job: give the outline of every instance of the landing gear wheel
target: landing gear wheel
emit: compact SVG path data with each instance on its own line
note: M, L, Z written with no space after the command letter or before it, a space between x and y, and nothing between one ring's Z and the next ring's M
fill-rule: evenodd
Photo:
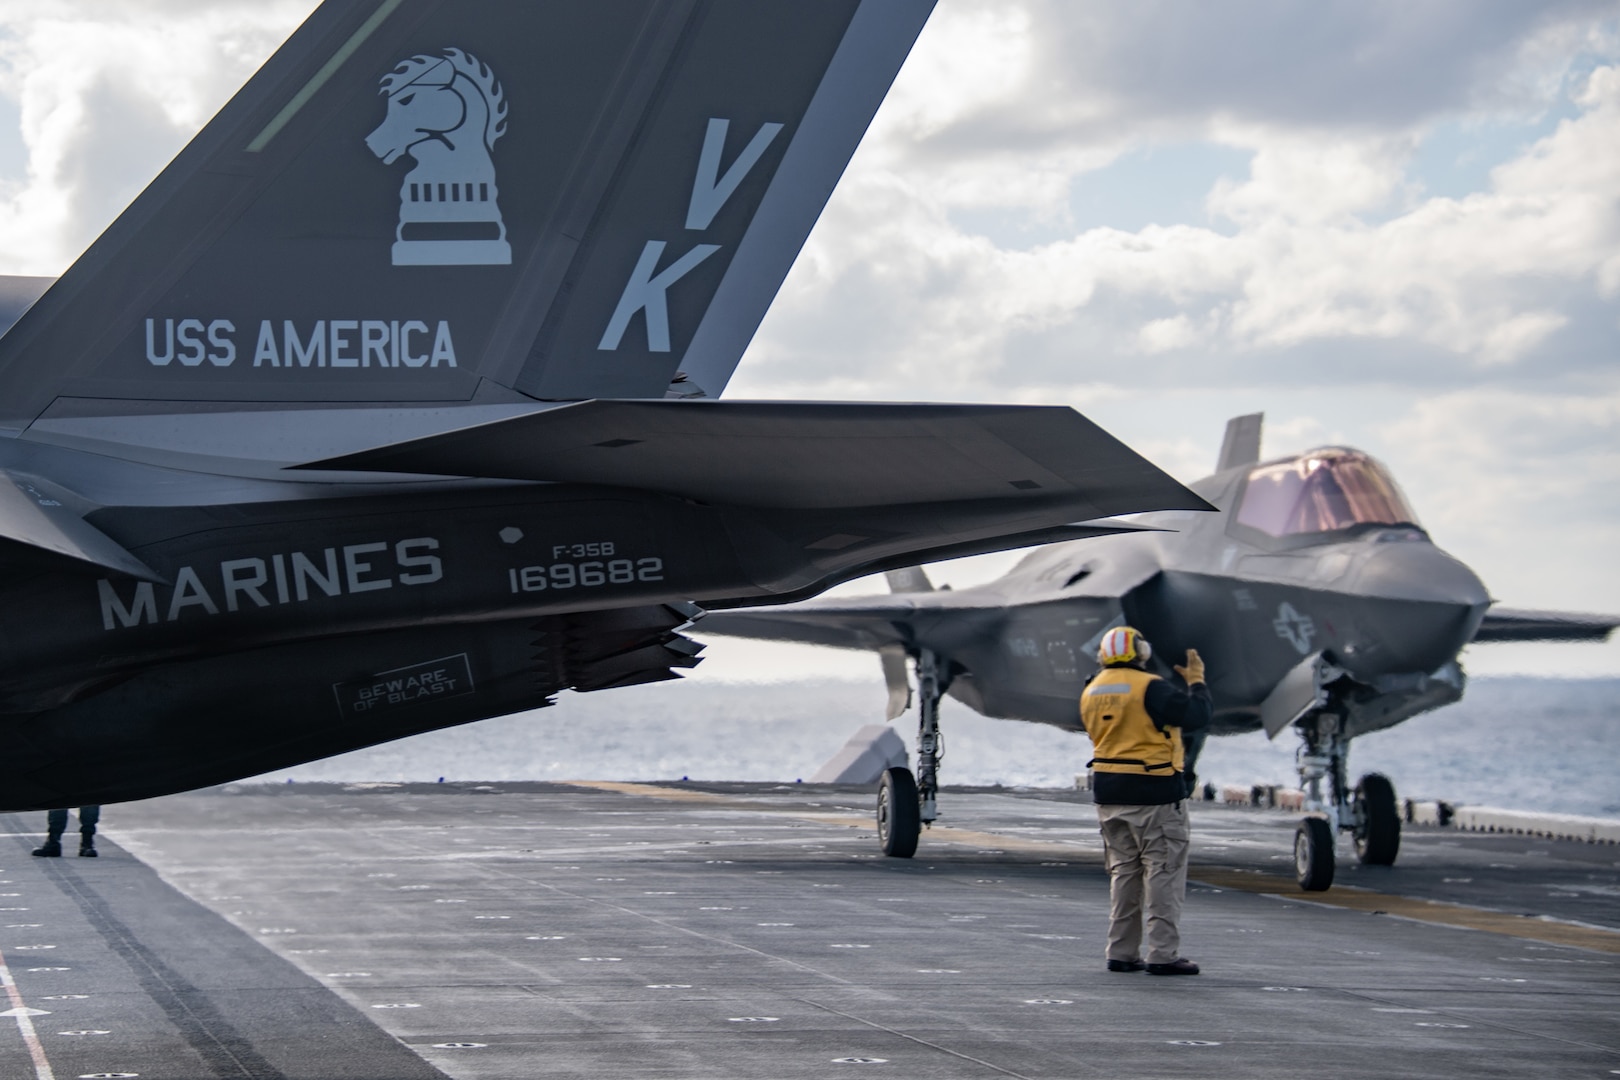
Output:
M1302 820L1296 831L1294 849L1297 880L1303 891L1325 891L1332 886L1335 870L1334 835L1329 823L1322 818L1312 817Z
M878 834L881 848L884 854L892 857L911 858L917 849L921 827L918 788L912 772L906 767L891 767L885 771L881 779L876 814Z
M1368 865L1387 866L1395 864L1400 844L1401 824L1394 786L1383 774L1371 773L1363 776L1355 789L1354 801L1360 826L1353 833L1355 851L1361 863Z

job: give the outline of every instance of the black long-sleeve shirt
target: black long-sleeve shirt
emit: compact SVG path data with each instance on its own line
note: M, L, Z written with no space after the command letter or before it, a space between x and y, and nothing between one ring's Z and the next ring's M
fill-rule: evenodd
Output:
M1212 698L1206 685L1200 682L1187 689L1179 689L1163 678L1150 682L1144 692L1144 705L1149 717L1160 730L1172 727L1180 728L1183 738L1205 731L1213 719ZM1102 805L1158 805L1178 802L1188 796L1185 774L1153 775L1097 771L1093 773L1093 802Z

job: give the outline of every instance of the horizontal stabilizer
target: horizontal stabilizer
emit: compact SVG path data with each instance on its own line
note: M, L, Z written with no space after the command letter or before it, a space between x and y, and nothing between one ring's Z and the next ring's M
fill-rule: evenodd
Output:
M161 582L165 580L129 552L86 521L41 483L6 473L0 481L0 538L142 580Z
M1209 509L1207 503L1075 411L1066 407L659 400L655 401L589 401L298 466L307 469L466 476L607 485L662 492L715 504L805 510L969 502L1062 505L1070 522L1153 509Z
M1508 609L1492 607L1486 614L1473 639L1475 643L1493 642L1564 641L1604 641L1620 623L1620 617L1603 615Z
M897 669L898 679L889 678L891 694L904 685L904 649L915 646L918 624L932 621L948 613L954 632L990 634L1007 617L1004 603L970 599L969 595L941 591L924 598L881 595L816 599L792 604L709 612L700 624L697 633L865 650L889 651L902 662Z
M711 612L698 630L700 634L814 645L855 650L880 650L886 647L902 648L909 641L904 622L915 616L915 611L874 612L793 610L783 611L763 607L732 611Z

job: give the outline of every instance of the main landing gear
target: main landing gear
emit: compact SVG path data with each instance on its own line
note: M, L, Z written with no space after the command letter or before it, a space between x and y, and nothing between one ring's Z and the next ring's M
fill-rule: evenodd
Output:
M1324 891L1331 887L1335 874L1335 841L1339 831L1351 832L1358 860L1365 865L1394 865L1399 850L1401 823L1394 786L1385 776L1375 773L1365 774L1352 790L1347 785L1346 772L1349 738L1343 734L1343 719L1336 713L1320 711L1295 723L1304 741L1296 759L1308 815L1297 828L1293 847L1297 881L1304 891ZM1324 778L1328 789L1324 799Z
M922 650L916 660L918 686L919 726L916 773L901 765L887 769L881 779L876 811L877 826L881 850L886 856L908 858L915 854L923 825L930 826L937 817L938 767L943 758L943 741L938 722L939 703L949 684L943 673L945 662L931 650Z

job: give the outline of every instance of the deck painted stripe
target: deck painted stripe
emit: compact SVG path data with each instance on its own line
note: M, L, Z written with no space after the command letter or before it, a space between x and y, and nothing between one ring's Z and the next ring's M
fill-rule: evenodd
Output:
M28 1048L35 1068L35 1080L56 1080L32 1021L31 1010L26 1005L5 961L4 955L0 952L0 985L4 986L11 1005L11 1013Z
M1620 932L1544 919L1536 916L1516 915L1480 908L1384 893L1357 887L1336 886L1323 892L1303 893L1292 879L1268 874L1213 867L1195 867L1189 870L1189 878L1217 887L1265 895L1281 896L1290 900L1367 913L1385 914L1456 928L1482 931L1511 937L1620 955Z
M778 809L757 802L725 795L647 783L580 781L564 781L573 786L675 802L696 803L713 807L792 818L809 822L868 830L876 835L875 817L852 817L846 814ZM1075 846L1059 842L936 825L924 834L934 840L978 847L989 846L1035 854L1062 854L1065 858L1082 861L1089 857L1100 865L1103 859L1099 850Z
M1226 867L1190 866L1188 878L1216 887L1257 894L1278 896L1294 901L1366 913L1382 913L1455 928L1483 931L1520 939L1620 954L1620 932L1467 906L1408 897L1341 885L1320 893L1304 893L1293 878ZM693 803L843 826L876 829L872 819L809 812L777 810L758 802L707 792L647 783L569 781L573 786L677 802ZM926 834L937 841L1062 857L1067 860L1102 863L1101 851L1061 842L937 825Z

